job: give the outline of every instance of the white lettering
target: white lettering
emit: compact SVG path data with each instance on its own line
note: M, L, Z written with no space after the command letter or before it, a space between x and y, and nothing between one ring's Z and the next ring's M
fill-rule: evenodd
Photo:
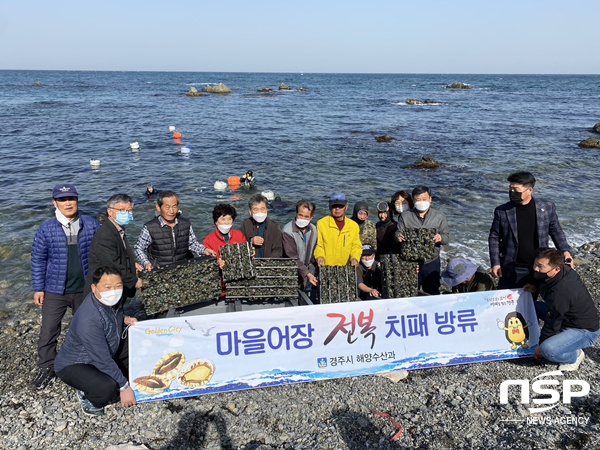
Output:
M590 390L590 384L582 380L564 380L563 385L563 403L571 403L571 399L575 397L582 397L588 395ZM570 389L574 386L580 386L582 390L573 391Z

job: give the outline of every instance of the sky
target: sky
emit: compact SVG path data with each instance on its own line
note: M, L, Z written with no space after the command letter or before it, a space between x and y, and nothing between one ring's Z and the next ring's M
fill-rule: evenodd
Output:
M0 69L43 70L194 71L223 72L392 73L596 74L600 74L600 61L598 57L600 1L596 0L517 0L419 0L373 0L367 1L341 0L222 0L213 2L186 0L157 1L119 0L84 1L78 0L0 0Z

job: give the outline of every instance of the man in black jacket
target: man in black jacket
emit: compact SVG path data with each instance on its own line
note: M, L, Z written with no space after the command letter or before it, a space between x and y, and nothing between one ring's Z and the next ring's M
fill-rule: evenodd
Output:
M249 212L251 216L243 221L240 230L248 242L249 240L256 249L256 258L281 258L283 253L283 248L282 233L278 224L267 217L268 200L262 194L256 194L249 198Z
M91 292L92 274L100 267L113 266L120 272L123 285L123 299L135 297L136 288L142 288L142 280L137 277L135 259L133 252L127 241L125 233L125 226L133 220L133 200L126 194L114 194L107 202L108 220L97 231L90 245L89 256L89 266L84 293L85 297Z
M540 293L545 302L546 310L544 317L544 325L541 331L540 343L535 349L534 358L543 357L549 361L560 363L559 370L564 371L573 371L577 369L584 358L583 348L593 345L600 335L600 326L598 312L587 289L576 272L564 263L564 255L560 250L544 247L536 251L533 267L536 280L541 282ZM535 287L530 284L525 286L525 290L532 291Z

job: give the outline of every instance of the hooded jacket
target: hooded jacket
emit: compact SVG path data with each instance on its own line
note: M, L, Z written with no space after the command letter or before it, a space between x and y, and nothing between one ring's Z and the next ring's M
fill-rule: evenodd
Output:
M358 201L354 206L353 213L351 219L359 225L359 236L362 244L369 244L376 248L377 246L377 232L375 226L372 222L367 219L361 221L358 217L358 213L361 211L368 211L368 204L364 201Z
M386 220L377 222L376 227L377 244L376 249L378 259L379 255L393 253L398 246L395 237L395 233L397 229L397 224L393 219L391 210L388 210Z

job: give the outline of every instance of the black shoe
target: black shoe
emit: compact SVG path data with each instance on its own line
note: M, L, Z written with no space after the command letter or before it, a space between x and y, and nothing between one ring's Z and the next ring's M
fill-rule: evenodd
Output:
M40 369L39 373L35 379L29 383L29 386L34 389L41 390L45 388L56 380L56 375L53 368L49 366L49 368Z

